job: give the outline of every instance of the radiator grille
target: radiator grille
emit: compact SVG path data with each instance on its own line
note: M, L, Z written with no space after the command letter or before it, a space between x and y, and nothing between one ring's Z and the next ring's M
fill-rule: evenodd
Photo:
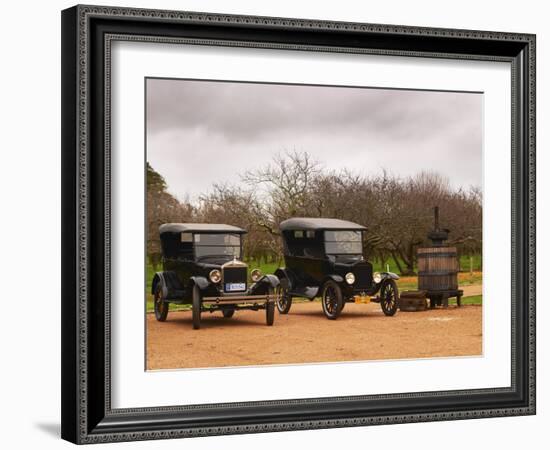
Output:
M230 289L228 287L229 284L235 284L240 283L244 284L244 289L241 290L246 290L247 274L247 267L227 267L223 269L223 279L224 289L226 292L230 292Z
M360 289L367 289L371 287L372 283L372 266L368 263L363 262L355 265L352 271L355 276L356 281L355 282L354 287Z

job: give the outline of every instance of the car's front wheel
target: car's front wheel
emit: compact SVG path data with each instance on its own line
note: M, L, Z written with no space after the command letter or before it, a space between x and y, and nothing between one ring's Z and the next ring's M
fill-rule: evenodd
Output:
M340 311L341 312L344 310L346 302L347 301L343 300L342 303Z
M384 280L380 290L380 303L383 313L387 316L393 316L396 312L398 308L399 304L399 296L398 289L397 285L395 281L391 279Z
M343 303L343 298L342 291L340 287L337 283L332 280L328 280L323 286L322 293L322 301L323 311L326 317L331 320L337 319L341 312Z
M288 284L288 279L282 279L280 283L277 287L276 296L276 301L277 309L280 314L287 314L291 308L292 302L292 298L289 293Z
M201 316L202 296L199 287L195 284L193 288L192 301L192 315L193 329L200 329L201 321Z
M268 326L272 326L274 322L275 301L268 301L266 304L266 323ZM269 298L274 296L274 289L269 287L268 294Z
M157 321L164 322L167 317L169 308L169 304L164 300L162 291L162 287L159 282L155 288L154 295L154 310L155 316Z

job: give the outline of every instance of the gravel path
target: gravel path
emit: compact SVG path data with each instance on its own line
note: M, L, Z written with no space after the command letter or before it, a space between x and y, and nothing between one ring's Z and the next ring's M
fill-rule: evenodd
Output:
M482 285L471 285L469 286L461 286L458 288L464 291L464 293L463 297L482 295Z
M187 368L345 361L480 355L482 351L482 306L451 307L420 312L399 312L393 317L384 316L378 304L361 305L347 304L340 318L335 321L329 321L324 317L320 302L295 303L288 315L281 315L276 312L275 323L272 327L265 326L265 311L239 311L230 319L224 319L219 312L204 314L201 330L193 330L191 324L191 312L170 312L165 323L157 322L153 314L147 314L147 369Z

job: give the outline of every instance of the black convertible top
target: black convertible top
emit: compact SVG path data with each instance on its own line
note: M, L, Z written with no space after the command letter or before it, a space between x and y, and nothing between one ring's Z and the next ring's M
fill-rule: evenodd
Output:
M366 227L349 221L331 218L309 218L297 217L295 218L291 218L281 222L279 226L281 231L302 230L366 230Z
M159 226L159 233L162 235L166 233L194 232L211 233L229 233L244 234L248 232L241 228L235 226L223 224L194 223L193 223L169 223Z

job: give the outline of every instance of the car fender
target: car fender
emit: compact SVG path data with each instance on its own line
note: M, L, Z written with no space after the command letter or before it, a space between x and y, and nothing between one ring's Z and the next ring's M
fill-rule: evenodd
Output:
M278 287L280 283L279 279L277 276L270 274L265 274L257 283L267 284L274 288Z
M329 280L331 280L339 284L343 283L345 278L340 275L334 274L330 274L332 275L328 275L323 281L323 285L325 283Z
M392 272L382 272L380 273L381 277L381 281L379 283L375 283L374 285L375 289L375 293L377 293L381 288L385 281L390 280L398 280L400 277L396 274Z
M269 288L275 288L280 285L279 278L274 275L267 274L267 275L262 276L262 278L256 282L251 285L248 294L251 295L260 295L267 294Z
M171 271L164 271L155 273L152 283L151 293L154 294L157 285L161 282L163 296L165 299L169 299L173 297L177 292L182 290L182 288L178 278L175 272Z
M292 290L294 284L293 279L294 281L294 276L292 272L289 269L285 268L279 268L275 271L274 276L278 278L279 283L277 284L281 284L283 279L286 279L288 283L288 290Z
M202 276L193 276L189 278L191 282L191 288L193 285L197 285L201 291L203 291L208 288L209 284L210 284L208 280L204 277Z
M396 274L392 272L381 272L382 280L387 279L399 280L400 277Z
M154 276L152 281L151 294L155 295L154 294L158 284L160 283L162 291L163 298L167 298L168 296L168 289L166 281L164 276L164 272L156 272Z

